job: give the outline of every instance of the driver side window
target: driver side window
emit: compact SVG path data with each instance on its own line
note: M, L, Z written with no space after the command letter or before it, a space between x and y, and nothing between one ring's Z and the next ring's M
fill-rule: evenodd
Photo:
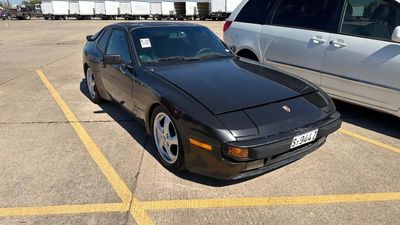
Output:
M129 64L133 62L132 61L127 34L124 31L116 29L114 30L113 30L108 44L106 54L113 55L121 55L121 56L125 63Z

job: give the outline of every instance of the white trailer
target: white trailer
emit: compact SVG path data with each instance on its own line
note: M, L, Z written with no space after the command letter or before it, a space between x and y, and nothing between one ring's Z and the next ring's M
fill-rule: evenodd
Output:
M69 13L69 4L68 0L43 0L41 5L42 9L43 16L46 20L50 18L55 19L65 19L68 17Z
M131 2L130 0L119 0L119 7L120 11L119 14L126 19L127 19L132 15L132 11Z
M132 15L137 18L143 17L143 18L147 19L151 13L150 4L150 2L145 0L139 0L135 1L131 1L131 5Z
M94 16L95 12L95 5L93 0L79 0L79 13L78 18L81 19L90 19Z
M79 13L79 1L77 0L70 0L69 3L69 16L78 17Z
M176 15L175 6L173 1L163 1L161 2L162 12L162 16L165 17L174 17Z
M150 2L150 13L153 18L153 19L157 18L162 15L162 6L161 2Z
M211 12L210 16L213 20L218 19L218 20L225 19L228 17L243 0L211 0Z
M195 1L187 1L185 7L185 13L187 17L196 17L198 14L198 9L197 2Z
M95 15L103 19L116 19L119 14L119 3L118 1L108 0L104 1L98 0L99 1L95 1Z
M95 3L95 15L100 17L106 14L105 7L105 1L103 0L96 0Z
M42 7L42 14L46 20L50 18L50 15L53 15L53 10L52 1L50 0L42 0L41 9Z
M117 1L111 1L107 0L109 1L105 1L105 15L110 16L113 18L116 18L119 14L119 2Z

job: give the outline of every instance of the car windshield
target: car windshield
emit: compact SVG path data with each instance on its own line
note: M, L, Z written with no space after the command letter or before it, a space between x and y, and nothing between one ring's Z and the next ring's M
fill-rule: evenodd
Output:
M139 59L143 64L167 61L191 61L215 58L230 57L234 55L230 52L217 36L208 29L203 27L196 27L192 26L184 27L180 26L178 27L154 27L137 29L132 31L134 42Z

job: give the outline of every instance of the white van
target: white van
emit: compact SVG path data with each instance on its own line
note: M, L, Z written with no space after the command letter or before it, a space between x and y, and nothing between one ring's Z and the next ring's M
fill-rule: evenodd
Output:
M396 115L400 117L400 0L255 0L244 0L230 16L224 27L224 42L240 56L255 60L301 76L319 85L329 93L332 97Z

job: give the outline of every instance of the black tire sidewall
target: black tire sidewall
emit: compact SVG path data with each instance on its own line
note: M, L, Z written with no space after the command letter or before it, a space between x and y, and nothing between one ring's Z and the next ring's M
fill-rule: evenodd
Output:
M150 126L151 131L151 135L156 151L158 157L163 166L170 171L175 173L183 171L185 169L184 162L184 152L180 134L180 132L176 124L174 117L172 117L170 113L162 106L157 106L154 110L151 117L151 128ZM159 152L156 145L155 140L153 127L154 125L154 121L156 117L159 113L164 113L169 116L175 128L177 134L179 147L178 159L172 164L170 164L164 161Z

